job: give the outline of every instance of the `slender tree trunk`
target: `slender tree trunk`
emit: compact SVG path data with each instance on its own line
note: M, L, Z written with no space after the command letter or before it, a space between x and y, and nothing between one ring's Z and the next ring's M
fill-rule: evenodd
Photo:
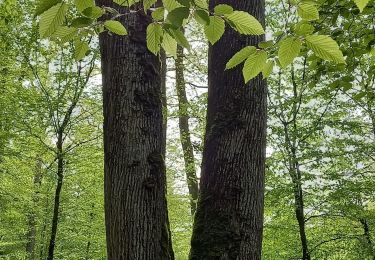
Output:
M63 148L63 134L61 130L58 135L57 148L57 164L58 162L57 169L57 185L55 191L54 202L54 206L52 222L52 226L50 238L49 243L47 260L51 260L54 258L54 254L56 239L58 225L59 217L60 200L62 185L63 185L64 171L64 167Z
M284 124L284 128L285 142L288 152L289 169L290 176L292 180L294 197L295 215L298 223L300 239L301 243L302 255L302 260L311 260L308 246L308 242L306 232L306 225L304 211L304 199L302 185L302 174L299 167L299 163L297 159L296 153L296 149L295 144L296 142L294 137L289 134L288 124ZM294 133L298 130L296 128L297 126L295 121L296 117L293 120Z
M42 162L40 158L37 158L37 162L36 165L34 178L33 182L34 186L33 203L33 208L29 214L28 219L28 231L27 235L26 254L26 259L30 260L34 260L35 258L36 233L36 214L35 209L37 206L39 199L39 186L41 185L42 173Z
M162 50L160 55L161 65L161 69L160 67L161 73L161 81L162 99L162 103L163 109L162 107L163 117L163 133L164 149L163 147L164 152L163 156L166 157L167 134L168 122L168 116L167 95L167 91L166 80L167 68L166 53Z
M198 197L198 183L196 174L194 154L193 146L191 140L189 125L189 117L188 112L189 104L186 93L186 87L184 75L184 54L183 47L179 46L177 48L177 57L175 62L176 76L176 86L177 94L179 105L179 122L180 138L183 151L185 170L188 187L190 197L191 213L193 217L196 210L196 205Z
M369 254L370 258L375 260L375 255L373 242L371 236L369 227L368 223L366 219L360 219L360 222L362 225L364 232L365 241L366 241Z
M366 239L368 245L369 251L373 260L375 260L375 257L374 244L372 240L368 223L366 219L361 219L360 221L363 227L364 231L364 235ZM373 107L373 105L374 97L371 97L367 96L367 100L366 100L368 112L369 112L370 118L372 125L372 130L373 136L375 139L375 113ZM368 91L369 91L367 84L365 88L367 92Z
M113 260L131 259L138 260L163 260L174 259L169 229L166 199L166 186L165 165L163 157L165 142L163 138L162 91L162 83L159 58L148 51L146 45L146 29L151 19L141 11L129 13L126 8L122 8L108 0L97 0L97 6L108 6L118 9L121 13L128 12L125 16L119 18L128 30L129 35L124 37L110 34L105 32L100 35L100 44L102 63L103 85L104 119L105 185L105 205L107 244L108 259ZM142 10L142 6L137 6L137 10Z
M167 94L167 83L166 79L167 73L167 60L166 53L162 49L160 54L161 66L161 81L162 99L162 103L163 125L163 134L162 138L163 142L163 149L162 147L164 161L166 157L167 147L167 141L168 119L168 115ZM169 246L168 250L171 254L171 258L174 258L173 247L171 237L170 225L169 218L167 218L167 227L169 239ZM167 206L167 199L165 195L165 203ZM158 1L157 5L161 5L160 1ZM165 182L167 182L166 179ZM168 214L168 209L167 212Z
M209 49L209 79L207 125L200 186L200 193L193 231L190 259L250 259L257 260L261 259L263 219L264 195L265 154L266 146L266 98L267 90L265 82L260 75L248 84L244 84L241 68L225 71L225 66L228 60L238 51L248 45L255 45L265 37L248 37L240 35L228 28L221 40ZM210 0L210 8L218 4L228 4L237 9L247 11L264 23L264 0Z
M91 239L91 232L90 232L86 246L86 253L85 260L89 260L90 259L90 255ZM92 225L94 218L94 216L95 204L92 204L92 210L89 215L89 220L90 226L89 224L90 228L88 229L92 230Z
M301 243L303 256L302 257L303 260L311 260L309 251L305 225L304 204L303 191L302 187L301 172L300 173L298 162L294 162L294 169L292 169L293 175L292 180L294 187L295 207L295 211L296 217L298 224Z
M300 107L302 100L302 92L298 94L298 86L295 77L294 68L292 65L291 74L293 89L294 101L293 99L292 114L293 116L291 121L287 123L283 122L284 129L285 143L286 148L288 152L289 169L290 176L292 180L294 197L295 215L298 223L300 239L301 243L302 255L302 260L309 260L311 259L308 245L308 241L306 233L306 221L304 211L304 199L302 183L302 173L300 170L300 165L297 156L297 132L298 134L297 118L299 110L298 107ZM293 130L289 130L289 126L291 126Z
M41 243L39 245L39 259L41 260L46 258L45 256L45 252L47 248L48 245L47 245L43 243L45 240L47 227L48 219L47 217L44 217L43 225L40 232L40 239ZM46 201L45 208L45 212L44 216L47 216L49 211L49 199L47 196Z

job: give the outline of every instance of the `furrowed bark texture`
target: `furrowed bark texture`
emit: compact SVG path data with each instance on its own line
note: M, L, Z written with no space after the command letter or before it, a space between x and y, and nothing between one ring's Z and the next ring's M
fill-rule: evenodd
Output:
M173 259L168 220L166 200L166 182L164 158L164 143L162 105L162 83L159 57L155 56L146 49L146 29L151 20L141 10L121 17L119 21L123 23L128 30L129 36L117 36L105 32L100 35L100 45L102 61L104 116L105 182L105 210L108 259L113 260L123 259L136 260L164 260ZM129 12L125 8L121 8L109 0L98 0L97 6L109 6L117 9L122 13ZM136 9L143 10L140 5Z
M180 137L183 153L185 169L186 176L190 199L191 211L191 215L194 216L196 209L196 204L198 197L198 183L196 174L194 154L193 146L191 140L189 125L189 118L188 111L189 103L187 97L186 91L186 87L184 75L184 54L183 47L179 46L177 48L177 57L175 62L176 76L176 86L177 94L179 105L179 125Z
M264 194L264 177L265 169L267 90L265 82L260 75L245 86L240 66L233 70L225 71L225 66L228 60L238 51L248 45L256 45L264 37L248 37L239 35L227 26L227 30L222 39L209 49L209 80L207 125L203 158L199 200L195 219L190 256L191 260L212 259L249 259L254 260L261 259ZM218 4L228 4L239 10L247 11L264 23L264 0L210 0L210 8Z

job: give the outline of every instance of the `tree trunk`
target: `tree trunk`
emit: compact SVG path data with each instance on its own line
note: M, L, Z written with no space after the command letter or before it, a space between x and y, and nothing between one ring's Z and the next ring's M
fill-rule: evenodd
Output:
M109 6L115 8L126 15L119 18L128 30L129 36L112 35L106 32L100 34L100 44L102 63L104 115L104 129L105 211L107 246L108 259L113 260L131 259L138 260L163 260L174 259L171 243L166 202L166 180L164 158L163 122L162 107L160 62L159 58L148 51L146 45L146 29L151 19L141 11L129 13L126 8L122 8L108 0L97 0L97 6ZM142 10L142 6L137 6L137 10Z
M256 260L261 259L264 199L264 175L265 171L267 90L266 83L260 75L248 84L244 84L241 67L225 72L225 66L228 60L238 51L248 45L257 45L264 37L252 37L242 36L228 28L221 40L209 49L209 79L207 125L201 175L200 193L193 231L190 259L251 259ZM228 4L239 10L247 11L264 23L264 1L244 0L210 0L210 8L218 4Z
M91 236L92 236L91 232L88 235L88 240L86 246L86 253L85 260L89 260L90 258L90 254L91 240ZM89 228L90 232L92 229L92 226L94 218L95 204L92 204L92 210L89 215Z
M296 117L295 116L292 122L294 133L290 134L288 127L288 124L284 123L284 127L285 145L288 151L288 162L289 166L288 168L289 172L292 182L293 186L294 200L295 214L298 224L300 238L302 251L302 260L311 260L308 246L308 242L306 232L306 224L304 212L304 199L302 185L302 174L299 167L299 163L296 156L297 152L295 134L297 131Z
M36 165L34 178L33 182L34 186L33 203L33 209L31 209L31 211L28 216L28 231L27 235L26 254L26 259L30 260L34 260L35 258L36 233L36 215L35 208L37 208L37 206L39 199L39 186L41 185L42 173L42 162L40 158L37 158L37 163Z
M196 205L198 197L198 183L196 173L194 156L194 152L191 140L189 125L189 117L188 112L189 104L186 93L186 88L184 74L184 54L183 47L179 46L177 48L177 57L175 62L176 72L176 86L177 94L179 105L179 121L180 139L182 147L184 160L185 170L189 193L190 198L191 212L192 216L194 216L196 209Z
M44 218L42 227L40 233L40 239L41 243L39 243L39 259L45 259L46 257L45 252L47 251L47 247L48 245L44 243L46 235L46 233L48 222L48 218L47 218L50 206L49 203L50 205L49 201L50 201L48 196L47 195L45 206L44 215L43 213ZM48 192L46 193L49 193L49 189Z
M168 122L168 116L167 95L167 89L166 82L167 68L166 53L162 50L160 55L161 63L161 69L160 67L161 73L161 88L162 92L163 120L163 137L164 145L163 149L164 153L163 152L164 159L166 156L167 134Z
M368 223L366 219L360 219L360 222L362 225L364 232L365 242L366 240L369 256L372 257L368 259L373 259L375 260L375 255L374 248L372 240Z
M303 260L310 260L310 253L309 253L307 237L305 227L305 226L304 203L302 185L301 181L301 171L300 173L298 162L295 162L294 165L292 180L294 187L295 206L295 210L296 218L298 223L301 243L303 256L302 257Z
M52 260L54 257L54 252L56 240L57 231L59 218L60 198L62 186L63 185L64 169L64 162L62 146L63 146L63 136L62 131L58 134L57 149L57 161L58 165L57 172L57 185L55 190L54 205L53 215L52 222L52 226L49 244L47 260Z

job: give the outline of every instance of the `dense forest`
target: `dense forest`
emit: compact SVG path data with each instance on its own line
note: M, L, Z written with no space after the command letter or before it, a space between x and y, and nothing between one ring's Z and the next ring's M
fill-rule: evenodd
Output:
M281 259L375 260L375 0L369 0L35 0L0 0L0 259L135 260L277 260Z

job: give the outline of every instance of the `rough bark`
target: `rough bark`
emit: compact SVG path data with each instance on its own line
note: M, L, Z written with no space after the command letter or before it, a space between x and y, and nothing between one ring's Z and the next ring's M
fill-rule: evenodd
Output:
M182 147L183 153L185 170L186 176L190 199L191 213L193 217L196 210L196 205L198 197L198 183L196 174L194 154L193 146L191 140L189 125L189 116L188 112L189 102L187 98L185 81L184 74L184 52L183 47L179 46L177 48L177 56L175 61L176 79L176 87L179 106L179 123L180 139Z
M42 162L40 158L37 158L37 161L35 169L35 173L33 183L34 188L33 201L33 208L30 212L28 216L28 230L27 234L26 253L26 259L30 260L34 260L35 258L36 233L36 214L35 209L37 206L39 199L39 186L41 185L42 177Z
M146 29L151 19L141 11L129 13L126 8L122 8L108 0L97 0L97 6L110 6L128 15L119 17L119 21L123 23L128 31L129 35L125 37L110 34L105 32L100 35L100 44L102 63L104 115L104 128L105 212L108 259L113 260L122 259L159 260L166 260L174 258L171 246L166 200L166 182L164 158L163 121L162 108L160 62L159 58L148 51L146 45ZM142 10L141 5L136 8Z
M264 38L241 36L227 27L227 31L221 40L209 49L209 79L207 125L200 186L200 193L193 231L190 259L261 259L263 217L265 160L266 140L266 97L267 91L265 82L260 75L248 84L244 84L241 68L225 71L225 64L236 52L248 45L255 45ZM218 4L228 4L239 10L248 11L264 23L264 0L210 0L210 8Z

